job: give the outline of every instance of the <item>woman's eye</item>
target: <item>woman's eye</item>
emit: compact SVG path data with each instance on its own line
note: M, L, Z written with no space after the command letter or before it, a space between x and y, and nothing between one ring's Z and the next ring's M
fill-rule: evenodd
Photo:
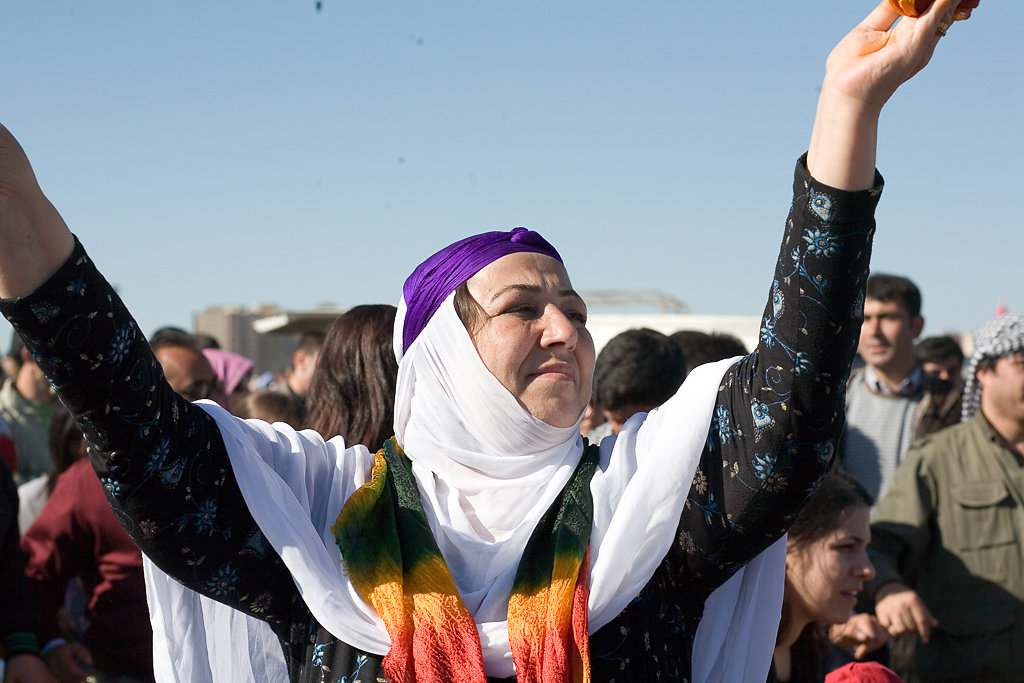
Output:
M574 322L585 325L587 321L587 313L583 311L567 311L565 314L567 318L568 318Z
M536 309L534 306L527 304L517 304L506 309L506 313L524 316L531 316L536 314Z

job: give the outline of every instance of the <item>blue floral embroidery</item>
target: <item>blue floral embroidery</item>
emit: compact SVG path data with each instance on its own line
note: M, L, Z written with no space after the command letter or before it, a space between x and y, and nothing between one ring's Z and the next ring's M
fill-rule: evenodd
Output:
M755 453L753 464L756 476L763 484L774 470L777 458L769 453L765 453L763 456Z
M60 307L53 304L44 302L39 304L33 305L30 309L32 313L40 323L45 323L58 315L61 311Z
M185 465L184 460L180 459L172 463L168 468L161 471L161 479L166 486L174 486L178 484L184 472Z
M698 504L704 515L705 523L710 526L715 516L720 515L718 503L712 499L708 504Z
M773 419L770 414L769 408L766 404L756 401L752 403L751 410L754 421L755 427L759 430L766 428L772 425Z
M194 525L196 532L201 535L212 536L216 530L227 541L230 537L230 527L223 529L219 528L216 522L218 507L215 499L207 499L202 503L196 506L196 510L179 517L176 521L178 533L186 530L190 524Z
M103 487L107 493L115 497L119 497L121 494L121 487L119 482L109 477L105 477L100 480Z
M834 256L842 245L842 240L826 229L812 228L806 230L802 239L808 244L807 252L811 254L823 257L829 257Z
M320 669L320 679L321 683L326 683L330 668L325 662L325 649L336 640L331 643L315 643L311 660L313 666ZM336 679L336 683L356 683L358 680L358 675L368 662L368 656L361 654L356 657L356 669L347 675L340 678Z
M810 190L810 196L809 207L819 218L828 223L832 216L832 201L830 197L823 193L814 191L812 187Z
M819 294L824 294L829 285L831 284L829 280L819 275L808 280ZM816 302L825 305L821 301Z
M217 503L214 499L209 499L200 505L198 511L191 516L195 524L197 532L203 534L210 534L215 528L215 522L217 511Z
M163 467L166 458L170 450L170 439L164 439L158 443L149 457L145 467L145 472L151 475Z
M808 373L812 370L812 364L806 353L802 351L798 351L795 356L794 361L794 374L797 376Z
M114 336L109 353L110 362L114 365L120 365L127 356L130 350L131 338L131 330L129 326L125 326L118 330Z
M785 299L780 289L778 280L777 279L773 282L772 293L772 300L773 318L777 320L783 312Z
M775 323L770 317L766 316L764 319L760 332L760 338L767 348L771 348L775 345L776 337L774 329L775 327Z
M364 655L359 655L357 658L357 669L346 676L344 676L336 683L356 683L357 677L366 664L369 659Z
M237 570L228 563L218 569L217 573L207 581L206 586L211 595L220 597L234 591L239 579Z
M720 443L723 444L727 443L729 439L734 432L730 429L728 422L729 418L729 410L722 405L718 405L716 411L714 419L718 432Z

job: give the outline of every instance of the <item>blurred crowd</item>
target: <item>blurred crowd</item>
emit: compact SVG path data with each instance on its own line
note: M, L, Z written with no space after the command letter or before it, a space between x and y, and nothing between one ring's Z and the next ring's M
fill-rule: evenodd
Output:
M784 603L771 674L771 681L907 680L1024 680L1024 674L1006 672L1010 652L1024 633L1024 563L1019 540L1024 503L1024 318L1008 314L998 316L965 340L949 335L919 339L924 326L921 291L906 277L878 273L869 279L857 364L846 385L847 424L836 465L794 524L788 538ZM0 453L2 457L4 613L0 628L33 635L51 675L58 681L153 681L152 642L141 555L112 513L89 463L81 432L15 335L0 374ZM325 329L300 336L290 366L271 376L254 377L254 361L221 346L215 338L171 327L155 331L149 341L173 391L190 400L213 400L240 418L280 422L377 448L391 435L397 366L391 342L396 308L370 304L350 309ZM674 395L694 366L755 352L731 335L687 330L668 335L648 329L629 329L610 340L597 357L592 402L579 425L591 443L616 434L632 416L654 410ZM727 416L715 416L720 430L734 429Z

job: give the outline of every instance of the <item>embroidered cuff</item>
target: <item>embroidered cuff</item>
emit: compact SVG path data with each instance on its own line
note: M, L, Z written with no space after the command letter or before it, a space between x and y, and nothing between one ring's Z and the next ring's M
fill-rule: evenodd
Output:
M793 188L795 200L803 198L809 202L806 207L794 207L794 211L808 210L824 223L831 223L836 216L842 217L840 223L858 223L868 220L873 221L873 216L884 186L884 179L876 169L873 188L860 191L852 191L837 189L819 182L812 177L806 169L806 152L797 162Z

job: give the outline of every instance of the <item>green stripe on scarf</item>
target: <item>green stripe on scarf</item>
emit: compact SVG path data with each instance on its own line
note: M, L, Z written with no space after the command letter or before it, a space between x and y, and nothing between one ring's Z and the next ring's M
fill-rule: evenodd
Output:
M512 592L528 594L547 587L551 580L552 560L573 558L581 562L588 545L593 522L593 504L590 481L596 469L600 450L596 445L587 447L577 469L558 497L544 514L528 542L516 574Z

